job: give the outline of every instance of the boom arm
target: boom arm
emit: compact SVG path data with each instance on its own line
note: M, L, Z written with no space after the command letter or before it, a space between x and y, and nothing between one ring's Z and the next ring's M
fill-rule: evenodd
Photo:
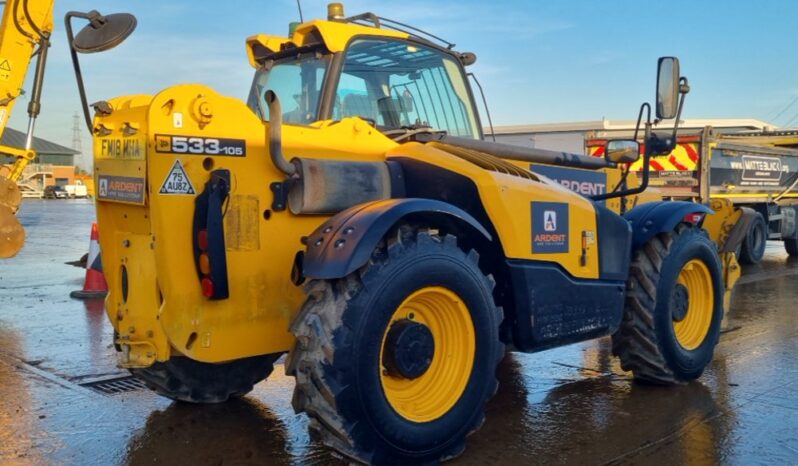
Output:
M0 174L0 258L12 257L20 250L24 242L25 234L21 225L14 215L22 198L16 184L25 167L36 155L32 147L32 142L35 120L39 113L41 89L50 36L53 29L53 8L54 0L8 0L3 3L2 23L0 23L0 138L4 132L18 97L22 94L22 89L32 57L37 56L36 74L28 106L29 122L27 131L25 147L21 149L0 145L0 153L15 156L16 160L10 172L6 175Z
M11 181L16 181L29 161L35 157L35 153L32 149L32 142L35 120L39 113L41 90L49 41L53 28L53 12L54 0L7 0L4 7L2 23L0 23L0 137L2 136L17 100L22 93L22 88L32 57L37 56L36 74L28 106L29 121L24 149L16 148L0 145L0 153L16 156L17 160L8 176Z

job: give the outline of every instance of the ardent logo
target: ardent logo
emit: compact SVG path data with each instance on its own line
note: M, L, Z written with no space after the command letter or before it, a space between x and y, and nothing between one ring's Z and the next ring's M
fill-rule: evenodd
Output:
M550 232L557 231L557 219L556 212L552 210L544 210L544 231L548 231Z
M537 254L566 253L569 251L569 239L568 235L569 219L569 207L567 203L557 202L547 202L531 201L532 227L532 253Z

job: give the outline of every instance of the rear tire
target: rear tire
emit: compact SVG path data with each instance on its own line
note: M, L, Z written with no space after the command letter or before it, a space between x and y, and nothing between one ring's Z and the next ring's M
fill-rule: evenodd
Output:
M750 265L759 263L763 258L767 242L768 234L768 227L763 216L757 213L749 228L749 230L741 244L741 249L739 257L741 263Z
M798 239L794 238L784 239L784 246L786 251L790 257L794 257L798 256Z
M174 400L193 403L220 403L229 399L243 396L250 392L255 384L267 378L273 370L273 363L282 355L278 353L247 358L219 364L201 362L185 357L173 357L165 362L157 362L148 368L138 369L131 369L131 373L143 381L151 389L161 395Z
M376 250L368 264L343 279L311 281L306 287L307 300L291 328L298 342L286 361L286 372L296 378L293 406L297 413L304 412L310 417L309 429L313 437L343 454L363 462L377 464L433 464L457 456L464 450L466 436L480 427L484 420L484 404L497 390L496 368L504 353L498 330L502 317L492 298L493 281L479 270L477 252L466 253L458 248L454 236L441 237L424 231L402 229L387 245ZM400 349L391 333L400 325L425 324L434 343L434 351L430 351L425 339L403 354L405 366L400 370L385 355ZM426 369L411 375L401 370L417 370L417 361L426 361Z
M715 245L710 241L704 231L687 224L680 224L673 233L660 233L635 252L627 285L627 296L623 319L620 327L612 337L614 354L620 358L622 369L633 372L635 379L658 384L682 383L698 378L712 359L715 346L718 342L723 314L723 291L721 268Z

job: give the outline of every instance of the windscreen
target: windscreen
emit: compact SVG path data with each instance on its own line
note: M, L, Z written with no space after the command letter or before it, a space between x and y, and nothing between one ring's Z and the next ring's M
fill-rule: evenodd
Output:
M461 68L450 55L436 49L405 41L385 39L360 39L353 42L347 50L334 101L332 118L338 120L346 117L357 116L373 122L379 128L397 128L430 127L435 130L445 131L450 135L479 139L480 135L469 92Z

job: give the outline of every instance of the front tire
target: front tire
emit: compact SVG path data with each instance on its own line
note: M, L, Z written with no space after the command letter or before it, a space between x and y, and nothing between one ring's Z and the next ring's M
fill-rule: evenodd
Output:
M206 363L180 356L173 357L165 362L157 362L148 368L131 369L131 373L145 382L148 387L163 396L177 401L206 404L224 402L231 398L241 397L250 392L255 384L267 378L273 370L273 364L282 354L272 354L246 358L225 363Z
M712 359L715 346L718 342L723 314L723 291L721 266L715 246L703 230L687 224L680 224L674 232L659 234L635 252L627 285L627 295L623 320L620 327L613 336L613 353L620 358L622 369L633 372L635 379L658 384L682 383L698 378Z
M484 419L484 404L497 390L496 368L505 351L497 336L502 314L492 299L493 281L479 270L477 252L466 253L459 249L453 236L440 237L429 232L401 229L386 247L378 248L367 265L343 279L311 281L307 286L308 298L291 329L298 340L286 363L287 373L296 377L293 408L310 416L310 433L325 444L354 459L373 464L433 464L458 455L465 449L465 437L480 427Z
M790 257L794 257L798 256L798 239L794 238L784 239L784 245L786 251Z

